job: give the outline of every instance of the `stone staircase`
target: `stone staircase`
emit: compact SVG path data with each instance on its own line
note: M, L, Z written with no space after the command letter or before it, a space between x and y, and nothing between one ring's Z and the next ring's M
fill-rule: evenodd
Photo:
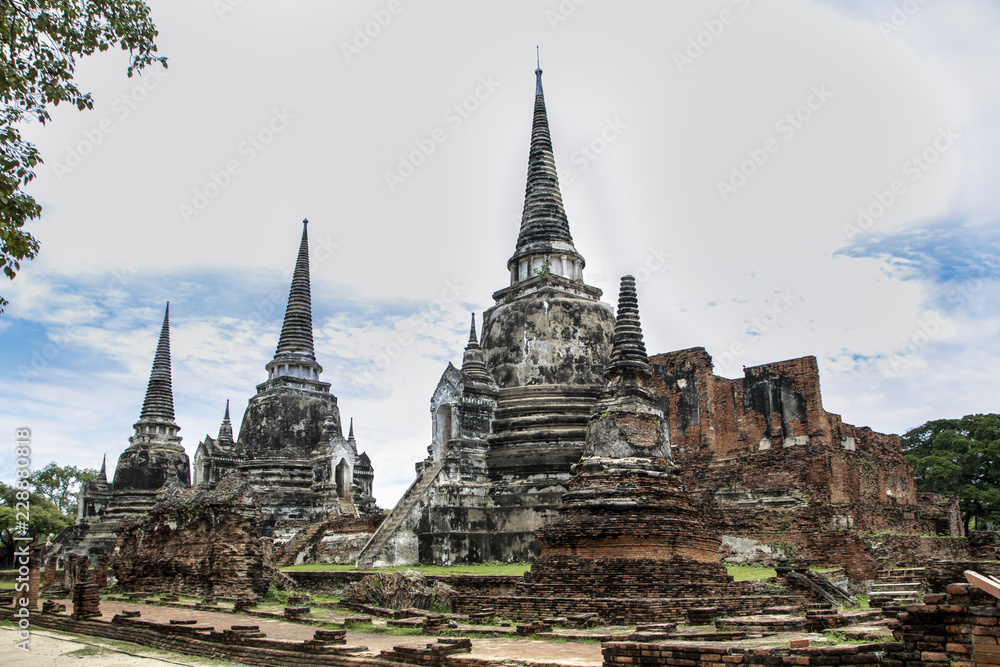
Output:
M871 607L901 606L908 604L920 604L924 590L923 580L924 568L901 568L899 569L883 570L873 584L869 594L869 603Z
M305 526L299 530L293 538L276 550L274 557L276 567L283 567L298 564L300 554L304 556L307 549L312 546L322 537L330 522L323 521L318 523Z
M427 493L437 478L443 467L441 462L436 462L422 468L418 477L410 486L387 518L382 523L358 555L357 568L364 569L379 566L402 564L397 562L402 556L390 542L399 538L398 531L405 530L408 519L415 526L419 518L421 505L426 499ZM416 562L416 536L414 532L412 541L413 557L409 562Z

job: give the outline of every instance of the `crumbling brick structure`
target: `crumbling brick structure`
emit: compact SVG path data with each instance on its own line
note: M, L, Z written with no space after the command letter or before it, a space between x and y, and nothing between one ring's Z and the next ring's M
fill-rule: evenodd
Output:
M872 579L878 564L854 533L888 531L895 533L961 535L956 499L917 493L912 468L903 458L899 437L844 423L839 416L823 410L816 359L812 356L743 369L745 377L731 380L714 375L712 357L702 348L692 348L651 357L660 404L670 417L671 436L678 462L683 465L686 484L705 504L709 523L724 535L749 538L763 544L779 545L814 562L834 562L847 568L853 578Z
M471 412L464 374L449 365L432 399L434 434L429 458L417 464L418 478L359 557L362 564L450 563L531 560L540 552L533 532L554 519L584 445L587 421L602 385L600 376L611 353L612 312L600 299L601 292L583 281L584 258L574 245L560 193L539 69L537 75L523 214L514 253L507 262L511 283L493 294L494 304L483 314L482 360L498 395ZM793 545L798 552L817 554L832 542L846 555L858 545L843 536L814 537L820 533L853 530L960 535L957 502L917 496L912 468L903 459L898 437L851 425L823 409L816 358L808 357L747 368L742 378L731 380L714 375L711 356L700 347L653 356L653 383L687 487L706 509L708 522L725 537L744 537L758 542Z
M688 494L671 456L670 436L663 411L656 403L656 394L648 389L653 373L646 356L639 320L634 278L626 275L622 280L611 360L604 374L607 382L589 420L584 450L562 502L558 519L534 533L542 551L514 593L519 603L531 599L535 611L552 616L569 609L599 613L607 621L630 624L682 617L692 607L740 601L736 614L755 606L749 582L734 582L718 559L719 541L701 519L701 510Z
M214 489L188 489L177 496L157 505L143 518L123 526L112 568L121 588L135 590L155 590L200 597L212 596L233 598L262 596L269 586L269 578L265 566L265 543L256 530L263 514L246 480L237 473L224 478Z

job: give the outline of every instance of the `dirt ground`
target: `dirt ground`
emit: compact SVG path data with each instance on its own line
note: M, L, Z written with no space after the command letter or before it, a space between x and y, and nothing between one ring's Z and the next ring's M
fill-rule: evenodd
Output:
M17 637L12 629L0 627L0 662L3 666L68 665L79 667L117 667L121 665L225 665L234 663L213 661L85 636L72 636L41 629L32 632L31 652L27 653L13 648ZM496 638L473 638L471 657L499 660L516 659L577 667L596 667L602 664L601 645L596 643L561 642ZM102 620L107 621L123 609L139 610L143 619L166 623L172 619L194 619L200 624L214 626L218 631L234 625L258 625L268 638L302 640L313 638L315 627L271 619L220 612L186 610L170 607L110 601L101 601ZM378 656L381 650L401 645L419 647L435 641L435 637L356 633L348 630L347 645L368 647L368 654Z

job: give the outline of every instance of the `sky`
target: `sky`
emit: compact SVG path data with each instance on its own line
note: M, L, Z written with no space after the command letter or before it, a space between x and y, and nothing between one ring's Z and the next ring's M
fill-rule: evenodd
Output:
M293 2L277 5L256 0L154 0L149 3L169 67L126 78L126 54L111 51L80 61L76 80L95 97L92 111L56 108L51 122L22 128L45 160L29 190L44 209L26 228L41 241L41 253L0 289L10 303L0 318L0 432L13 450L15 428L31 428L32 463L98 468L105 453L112 469L139 416L165 305L170 302L174 401L184 446L191 456L206 434L216 435L228 399L236 427L277 343L303 219L309 219L315 352L346 422L353 417L358 444L373 460L377 502L390 508L405 491L430 442L429 399L448 362L460 363L472 311L480 315L505 285L522 209L538 46L555 157L574 242L587 261L584 278L614 302L620 275L636 275L646 347L651 354L701 346L714 356L716 375L738 378L743 367L813 354L819 361L824 407L853 424L898 434L934 419L997 411L1000 330L1000 123L1000 4L994 0L638 0ZM14 454L0 457L0 481L14 478Z

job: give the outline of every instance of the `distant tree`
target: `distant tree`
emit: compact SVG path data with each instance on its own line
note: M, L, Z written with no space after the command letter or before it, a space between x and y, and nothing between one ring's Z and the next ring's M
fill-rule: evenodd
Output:
M40 216L41 206L21 189L36 177L32 169L42 160L34 146L21 138L18 126L25 122L50 120L49 107L65 102L82 110L94 107L91 95L79 90L73 79L78 58L119 46L130 53L128 76L153 63L166 64L166 59L155 55L156 29L149 16L149 9L143 0L0 0L0 267L8 278L13 279L23 259L35 258L39 247L38 241L22 228L26 221ZM0 313L8 302L0 296Z
M74 519L63 513L50 501L39 493L29 492L26 501L23 494L18 499L18 490L14 487L0 482L0 566L9 567L13 562L14 552L19 543L13 538L21 533L19 526L23 523L29 535L37 537L39 542L44 544L46 538L54 536L73 523ZM29 521L23 521L26 515Z
M901 439L905 457L914 467L918 491L959 494L963 524L967 532L973 524L980 528L987 522L1000 523L1000 414L976 414L957 419L946 419L931 421L904 434Z
M33 490L46 498L58 507L61 512L70 516L75 516L77 509L77 493L83 483L97 479L99 472L94 469L80 469L74 466L59 467L55 462L51 462L43 468L35 471L27 478L32 486Z

